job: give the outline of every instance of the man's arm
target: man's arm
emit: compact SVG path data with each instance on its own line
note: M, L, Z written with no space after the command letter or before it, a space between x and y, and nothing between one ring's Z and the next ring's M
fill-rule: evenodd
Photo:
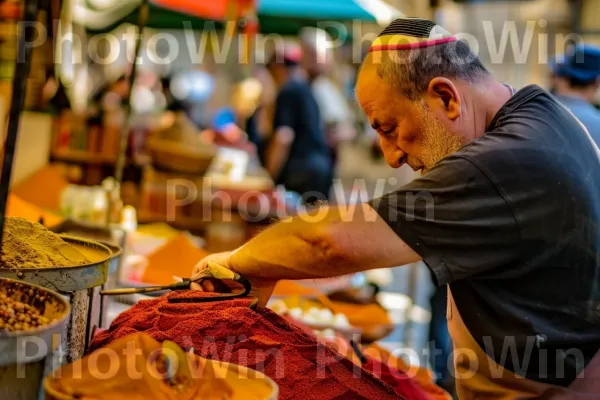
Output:
M352 213L343 208L333 207L323 207L308 214L301 215L278 223L267 229L230 255L229 267L249 277L263 281L273 281L281 279L303 279L326 278L378 268L384 268L408 264L420 260L420 256L404 243L380 216L368 204L358 204Z
M276 131L266 150L265 163L265 167L273 179L277 179L289 156L290 149L294 139L294 132L290 127L282 126L276 130Z
M276 100L274 116L273 117L273 136L266 150L265 166L273 179L277 179L290 154L290 149L297 133L293 128L295 120L298 118L298 114L302 109L298 104L300 93L292 88L286 88L279 93Z

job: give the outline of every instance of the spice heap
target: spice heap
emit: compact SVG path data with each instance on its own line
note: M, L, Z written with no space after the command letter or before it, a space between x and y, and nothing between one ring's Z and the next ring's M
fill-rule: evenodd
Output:
M137 332L145 332L159 342L171 340L186 350L192 349L197 355L210 359L238 364L265 373L279 385L281 400L370 399L382 400L399 398L391 387L324 344L317 341L316 337L303 331L268 309L262 308L250 309L252 299L239 299L216 302L186 303L168 303L170 296L183 296L198 297L200 292L191 291L175 294L169 294L158 299L141 301L118 317L108 330L96 336L90 346L91 350L105 346L118 339Z
M23 218L13 217L5 219L4 233L0 267L5 268L39 268L68 267L82 265L90 262L81 253L63 239L40 224L31 222Z
M48 379L47 386L53 392L62 397L103 400L130 400L134 399L157 400L191 400L195 399L218 400L262 400L267 398L273 391L265 379L250 374L244 375L229 369L219 369L213 366L213 362L185 352L173 342L167 341L160 343L147 335L141 333L128 336L115 341L103 349L103 353L111 356L89 355L57 370Z
M192 241L186 233L180 233L148 256L148 263L143 273L142 281L150 284L165 285L171 284L173 280L173 276L186 276L196 263L208 255L206 252L196 247Z

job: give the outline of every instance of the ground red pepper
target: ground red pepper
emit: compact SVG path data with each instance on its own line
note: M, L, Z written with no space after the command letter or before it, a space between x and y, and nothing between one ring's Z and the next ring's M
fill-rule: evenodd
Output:
M91 352L119 338L138 332L145 332L160 342L170 339L186 350L192 348L196 354L206 358L238 364L263 372L279 384L281 400L300 399L304 400L365 399L381 400L402 398L395 393L392 387L317 340L316 336L308 334L266 308L250 309L251 299L239 299L216 302L192 303L169 303L167 298L174 296L198 296L198 292L181 292L169 294L154 300L141 301L117 317L108 330L97 335L90 345Z

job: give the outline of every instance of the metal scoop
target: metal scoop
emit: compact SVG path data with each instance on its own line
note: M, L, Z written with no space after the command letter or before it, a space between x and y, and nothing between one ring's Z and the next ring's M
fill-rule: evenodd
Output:
M222 294L219 296L189 299L183 298L175 298L169 299L169 302L175 303L188 302L211 302L242 297L246 297L251 292L251 284L246 278L234 272L227 268L213 262L209 261L206 269L203 270L191 278L182 279L182 281L168 285L117 289L101 290L100 295L122 295L148 293L152 292L168 290L189 290L192 282L200 283L204 280L211 280L215 286L215 290ZM230 292L235 289L242 290L235 293Z

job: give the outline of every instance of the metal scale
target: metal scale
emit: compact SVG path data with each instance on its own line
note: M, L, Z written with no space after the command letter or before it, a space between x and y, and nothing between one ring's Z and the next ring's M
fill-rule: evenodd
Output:
M63 239L73 246L85 256L93 262L89 264L73 267L34 269L0 269L0 277L13 279L35 284L59 293L67 298L70 306L71 312L67 325L66 333L62 339L60 364L79 359L84 353L91 336L91 330L93 326L90 313L92 309L94 288L99 287L106 283L109 271L109 265L112 253L109 248L99 243L83 239L64 236Z
M90 339L95 322L100 325L104 311L102 305L95 307L100 298L96 293L106 284L110 273L116 270L121 250L119 246L109 244L105 245L89 240L65 236L64 239L82 253L91 263L75 267L35 269L12 269L0 268L0 277L35 284L60 294L66 298L71 310L66 327L66 332L62 336L61 350L54 354L52 362L47 362L45 375L64 362L70 362L79 358L83 355ZM13 80L10 110L2 164L2 173L0 177L0 245L3 236L7 202L20 119L24 105L27 79L30 69L33 48L26 43L32 43L36 35L35 29L28 28L22 31L18 37L16 66ZM40 0L24 0L23 26L32 26L37 19ZM98 315L93 315L94 309Z

